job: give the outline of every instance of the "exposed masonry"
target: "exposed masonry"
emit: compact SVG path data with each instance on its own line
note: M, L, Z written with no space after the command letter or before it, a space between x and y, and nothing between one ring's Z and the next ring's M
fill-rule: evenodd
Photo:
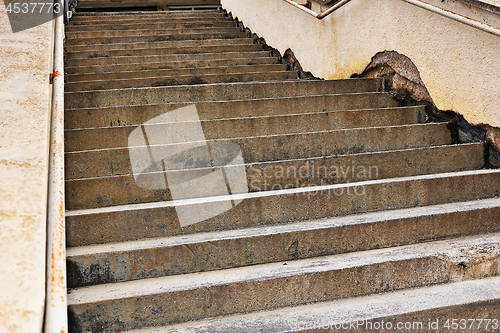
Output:
M490 167L500 167L500 129L484 124L475 126L466 121L462 115L450 110L441 110L437 109L426 87L421 78L418 70L414 63L406 56L394 51L384 51L378 53L373 57L371 62L361 74L353 74L352 77L384 77L385 89L405 106L425 105L430 121L450 121L455 125L453 130L455 142L460 143L469 142L486 141L488 144L485 154Z

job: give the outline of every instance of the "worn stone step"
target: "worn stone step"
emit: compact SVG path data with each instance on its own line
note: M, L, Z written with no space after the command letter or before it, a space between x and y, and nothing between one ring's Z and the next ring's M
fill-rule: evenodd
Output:
M348 154L444 145L453 143L447 123L431 123L426 124L363 128L277 135L207 140L212 155L223 156L231 153L225 151L224 145L230 143L238 146L241 151L242 157L245 163L265 162L283 160ZM125 142L123 147L72 152L66 153L66 179L74 179L133 174L129 148ZM168 145L156 144L154 150L168 149L189 150L194 144L178 136L176 143ZM209 167L204 164L199 164L190 164L185 168L204 167ZM212 158L212 162L215 167L219 165L216 158ZM178 156L188 161L192 160L187 157Z
M205 59L209 53L236 52L262 51L264 46L260 45L246 44L246 41L242 44L214 45L215 46L208 45L196 46L176 47L172 48L168 47L160 47L152 48L134 49L128 50L126 49L114 50L71 52L66 52L66 59L70 60L75 59L84 59L104 57L134 57L159 55L176 54L203 54Z
M214 27L192 28L187 28L155 29L154 30L148 29L109 30L91 31L80 31L66 32L66 40L72 39L85 38L98 37L100 38L107 37L142 36L150 36L172 34L189 34L193 33L196 34L208 32L232 32L230 33L241 32L241 28L236 26L232 27Z
M238 82L265 81L273 81L294 80L298 78L298 73L295 71L277 71L255 72L247 72L239 73L236 68L234 73L212 74L174 75L172 76L163 76L147 78L114 79L110 80L100 80L77 82L72 82L65 85L66 91L70 92L75 91L85 91L98 90L117 89L146 87L172 86L185 85L193 85Z
M65 32L83 32L118 30L129 30L146 29L150 30L161 29L171 29L192 28L215 27L237 27L237 22L229 20L208 21L200 20L195 21L193 20L185 20L181 22L172 23L166 22L160 22L148 20L147 22L135 23L131 23L123 25L108 24L86 25L85 24L77 25L69 24L65 26Z
M189 18L179 17L167 17L169 16L160 17L142 18L141 16L126 18L119 19L93 20L71 20L70 25L75 27L84 25L88 26L115 25L122 25L127 26L130 24L141 24L146 20L150 23L180 24L187 22L194 22L204 24L202 23L209 22L226 21L233 22L229 17L221 15L217 17L207 17L201 16Z
M95 22L110 21L115 22L123 20L137 19L166 18L183 18L188 19L226 17L228 15L221 11L215 10L203 10L201 11L150 11L108 12L77 12L71 17L71 22L83 21L90 22Z
M174 10L179 10L179 8L185 8L185 10L189 10L205 8L214 9L220 9L220 0L170 0L166 1L162 0L117 0L113 1L93 0L80 0L78 8L89 8L93 9L102 8L142 8L147 7L151 8L164 7L171 8Z
M115 80L132 79L139 79L160 77L188 75L196 75L217 74L258 72L279 71L285 71L288 69L288 65L284 64L268 64L264 65L255 65L233 66L207 67L170 69L152 70L142 70L107 73L86 74L66 75L65 77L66 83L73 83L85 81Z
M181 86L171 87L142 88L100 91L65 93L65 109L122 106L167 103L210 101L287 97L300 95L305 96L310 95L333 94L377 91L381 90L382 79L347 79L343 80L304 80L277 82L239 83L232 83L213 85Z
M270 115L236 118L208 119L199 119L200 115L196 114L206 139L223 139L284 134L295 134L355 128L405 125L425 122L427 117L424 106L408 107L328 112L294 113L282 115ZM123 125L123 126L89 128L66 130L65 135L66 142L65 147L65 152L110 148L127 147L130 134L136 129L138 125ZM169 131L176 127L181 129L193 122L184 122L174 123L163 122L159 119L154 122L150 121L145 125L146 131Z
M90 75L102 73L111 74L109 73L143 71L162 70L169 70L192 68L190 69L209 67L245 66L255 65L278 64L279 62L279 58L266 56L268 57L250 58L220 59L191 61L178 61L160 62L138 63L132 63L117 65L104 65L96 67L92 66L66 67L64 71L68 74L64 76L66 80L73 80L73 75Z
M319 186L240 194L209 198L202 204L199 200L191 199L160 202L71 211L66 212L66 225L68 247L169 236L271 225L285 224L301 221L387 210L400 209L492 198L500 195L500 170L476 170L365 181L353 183ZM231 207L235 200L240 204L214 217L203 220L204 214L192 219L179 219L176 206L180 207L182 213L189 209L195 214L201 213L200 209L220 207Z
M442 241L314 258L228 269L224 270L100 285L74 289L68 295L70 325L84 331L115 331L185 322L232 314L274 309L379 293L496 276L500 273L499 233L461 238L450 241ZM468 264L464 268L464 253Z
M334 116L339 118L343 115L350 117L342 120L345 124L352 124L351 128L357 126L355 121L361 121L360 117L354 115L372 111L382 118L370 117L360 122L358 127L362 127L369 123L373 126L382 126L388 120L381 114L389 114L395 111L386 113L382 110L378 113L373 109L380 109L397 107L398 103L386 92L371 92L365 93L301 96L224 101L203 101L195 103L199 119L204 120L232 118L241 118L322 112L349 111L353 113L339 113ZM65 117L65 127L69 129L139 125L167 112L176 110L180 108L192 105L194 103L168 103L164 104L150 104L131 106L84 108L67 111ZM395 119L406 114L402 109L397 109L402 111ZM422 115L419 110L416 115Z
M71 52L91 52L127 50L132 50L150 48L156 49L161 48L197 47L208 46L244 45L250 45L254 44L253 39L249 38L237 38L233 39L219 39L197 40L162 41L118 44L94 44L75 46L71 46Z
M157 63L162 62L166 63L177 62L183 62L190 63L199 61L218 60L224 60L242 58L248 59L266 57L270 57L271 53L268 51L259 50L261 51L235 51L211 53L175 54L167 54L139 56L102 57L100 58L78 59L65 59L65 68L95 67L97 71L99 67L105 68L105 66L139 64L143 64L146 66L150 63Z
M484 146L480 143L466 145L443 146L371 153L331 156L316 158L285 160L263 163L255 163L233 167L229 166L224 169L230 171L244 169L244 180L249 192L266 191L309 186L350 183L354 182L381 179L478 169L484 167ZM66 204L69 209L80 209L162 201L173 199L167 187L163 190L154 190L143 188L136 183L134 175L129 174L119 176L66 180ZM211 174L213 168L191 170L171 171L171 174L184 175L188 178L195 173ZM427 163L430 159L434 163Z
M67 252L68 276L68 287L73 288L98 284L120 282L140 279L217 270L274 262L293 260L412 244L440 239L500 231L500 198L467 202L463 202L416 208L364 214L346 217L325 219L274 226L169 237L119 243L74 247L69 248Z
M123 333L185 333L189 332L206 333L258 333L262 332L271 333L289 332L294 333L305 332L334 332L338 331L351 333L360 332L374 333L379 332L438 332L450 330L454 327L459 327L454 331L467 332L492 331L492 327L497 323L496 318L500 318L500 277L478 279L403 290L386 293L287 308L219 317L168 326L130 330Z
M193 15L204 14L217 13L221 13L224 11L214 10L213 9L201 10L200 9L195 11L191 10L175 11L143 11L139 10L135 11L118 11L108 12L98 11L82 12L76 11L78 12L73 13L73 18L80 17L114 17L140 15L144 14L149 15L168 15L172 16L183 15Z
M209 31L209 32L178 34L147 35L137 36L127 36L105 37L92 37L67 39L65 42L70 52L74 52L73 47L83 45L116 44L138 44L138 49L142 46L150 47L144 43L148 43L166 41L183 41L219 39L248 38L251 35L247 32L235 31L237 32L225 32Z

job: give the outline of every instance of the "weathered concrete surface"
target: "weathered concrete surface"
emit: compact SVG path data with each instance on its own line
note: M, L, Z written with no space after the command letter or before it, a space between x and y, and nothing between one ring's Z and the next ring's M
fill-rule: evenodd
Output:
M294 96L279 98L268 98L245 100L195 102L201 120L228 118L251 117L322 112L328 112L395 107L400 105L387 93L372 92L367 93L343 94L331 94L307 96ZM65 128L70 129L100 127L110 127L130 125L139 125L166 112L175 110L179 108L191 105L193 103L168 103L164 104L151 103L133 106L120 106L108 107L82 108L66 111ZM368 121L377 122L374 118Z
M500 195L500 171L478 170L432 175L428 175L342 184L309 187L276 191L272 191L235 195L245 199L233 209L201 223L182 228L175 212L175 204L171 201L162 202L155 204L142 204L75 211L69 211L66 216L68 246L79 246L168 236L270 225L285 224L291 221L300 221L394 209L399 209L490 198ZM182 203L192 205L194 210L197 205L196 200ZM211 200L231 200L227 197L218 197Z
M51 22L14 34L12 33L3 2L0 7L0 108L0 331L10 333L41 332L44 306L45 286L46 221L48 158L48 143L50 112L50 95L49 74L51 70L51 62L53 26Z
M359 181L390 178L477 169L484 166L484 149L483 144L462 145L444 146L361 154L345 155L250 164L246 165L247 184L249 192L265 191L284 188L294 188L316 184L320 185L337 184ZM170 194L166 191L159 190L153 191L138 187L132 175L97 178L68 180L65 185L67 190L66 204L69 209L78 209L160 201L165 200L171 200ZM189 175L193 171L186 170L176 173ZM206 169L207 174L213 171ZM299 171L302 176L296 176ZM227 172L232 168L226 167Z
M490 319L500 318L500 291L497 287L500 283L499 276L480 280L467 281L399 291L381 294L287 308L271 311L265 311L248 314L240 314L163 327L147 328L127 331L127 333L186 333L190 332L205 333L259 333L263 332L272 333L288 332L301 333L314 333L337 332L351 333L362 332L395 332L395 328L398 323L410 323L411 329L397 329L397 332L411 333L410 332L432 333L445 331L444 326L447 320L455 318ZM487 323L477 320L472 329L458 329L453 331L473 333L478 332L478 327L485 328ZM391 323L392 328L387 329L388 325L384 324L384 329L375 329L376 322L381 328L382 321ZM437 320L439 329L434 326ZM434 325L430 328L429 321ZM355 324L351 328L350 323Z
M500 231L500 222L496 217L500 212L500 198L449 204L435 206L373 213L337 218L325 219L275 226L189 235L167 238L158 238L127 242L68 248L69 283L72 288L90 285L140 279L146 277L156 277L216 270L272 262L300 259L409 244L438 239Z
M325 301L418 287L496 276L500 273L500 234L484 235L437 242L298 260L245 267L187 275L171 276L152 279L94 286L73 290L68 296L69 311L73 327L79 327L81 331L116 331L158 325L177 323L230 314L274 309L282 307ZM133 310L131 314L127 311L117 312L116 307Z
M500 68L498 54L500 54L500 37L468 26L399 0L352 1L325 19L319 20L281 0L222 0L223 7L283 54L289 47L293 51L305 71L310 71L314 76L328 79L348 77L354 73L361 73L370 62L372 57L378 52L394 50L409 57L419 70L422 79L438 109L443 110L452 110L464 116L467 121L474 124L484 123L500 128L500 112L498 108L500 101ZM286 38L282 35L286 32Z

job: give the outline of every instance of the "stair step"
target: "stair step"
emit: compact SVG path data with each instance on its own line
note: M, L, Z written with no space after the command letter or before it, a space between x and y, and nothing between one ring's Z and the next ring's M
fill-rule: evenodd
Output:
M216 45L190 46L173 48L165 47L147 48L126 50L128 49L113 50L93 51L67 52L65 57L69 60L78 59L86 59L104 57L135 57L156 55L179 54L204 54L211 53L260 51L264 50L262 45L244 44L235 44L229 43L226 45ZM206 43L203 40L201 44Z
M172 23L168 22L161 22L149 20L147 22L131 23L121 25L109 24L98 24L94 25L78 24L69 24L65 26L65 31L70 33L75 32L82 32L117 30L128 30L147 29L151 30L160 29L170 29L214 27L237 27L237 22L229 20L207 21L203 20L191 21L186 20L179 22Z
M393 108L399 105L388 93L371 92L365 93L301 96L225 101L203 101L195 103L199 118L205 120L255 117L323 112L349 111L353 113L336 113L332 116L347 124L353 125L343 127L366 127L362 124L371 124L371 126L382 126L388 123L388 119L381 114L394 114ZM66 112L65 125L67 129L122 126L129 125L140 125L167 112L191 105L193 103L176 103L156 104L151 103L146 105L87 108L75 109ZM368 111L383 117L382 118L370 117L362 120L358 115ZM394 120L408 113L403 109L397 108L402 112L394 116ZM423 116L422 111L418 111L415 116ZM385 107L390 109L388 113L384 112ZM374 110L381 108L378 112ZM419 118L419 122L424 119Z
M210 31L210 32L179 34L148 35L146 36L129 36L107 37L95 37L67 39L66 44L68 48L83 45L106 44L133 44L137 43L141 45L148 42L175 41L190 41L195 40L218 39L246 38L250 37L248 32L220 32Z
M78 22L83 21L91 23L96 22L105 22L107 21L118 22L122 20L131 20L169 18L183 18L187 19L204 18L213 19L211 18L227 17L224 12L215 10L208 10L204 11L156 11L158 12L150 11L137 12L132 11L128 12L86 12L88 13L78 12L71 17L71 22Z
M500 195L500 170L475 170L457 172L365 181L361 181L354 183L307 187L206 198L202 202L196 199L190 199L72 211L66 211L67 244L71 247L112 242L121 242L146 238L164 237L185 234L271 225L364 213L387 210L400 209L492 198ZM179 220L176 209L181 206L183 211L190 210L196 213L208 207L221 207L232 206L233 200L240 202L236 207L200 223L188 224L189 219Z
M143 0L139 1L135 0L118 0L114 1L90 0L80 0L77 8L89 8L93 9L102 8L115 8L120 9L125 8L152 7L154 8L158 6L163 7L177 11L181 9L187 10L208 9L214 10L220 8L220 0L170 0L166 1L152 0Z
M446 123L422 124L364 128L302 133L222 139L212 139L208 137L207 143L211 148L211 154L215 156L226 156L223 144L228 143L238 145L245 163L251 163L337 155L435 146L451 144L452 139ZM127 136L125 136L118 147L70 152L66 152L66 179L88 178L132 174L132 168L129 154L138 152L140 148L129 149ZM167 148L183 151L192 147L194 143L179 141L174 144L155 144L155 152ZM188 168L205 167L207 165L189 165ZM217 158L213 158L212 162L215 166L219 166ZM180 128L181 133L192 127ZM203 159L198 163L205 163ZM154 131L158 128L150 128ZM192 160L186 157L186 161Z
M295 134L357 128L406 125L425 122L426 118L425 107L409 107L374 109L351 111L353 110L330 112L317 112L279 115L269 115L254 117L211 119L200 119L200 124L206 139L223 139L284 134ZM135 125L123 126L88 128L73 130L66 130L65 135L68 141L65 147L66 152L123 147L128 147L128 136L138 127ZM186 123L162 123L158 121L154 123L150 122L144 127L167 131L174 127L182 128Z
M246 173L246 183L249 192L254 192L319 185L342 184L370 180L394 178L400 177L478 169L484 166L484 146L480 143L463 145L443 146L382 152L322 157L318 158L285 160L273 162L247 164L243 166ZM66 205L68 209L85 209L90 208L163 201L172 199L170 193L166 190L157 190L145 189L138 186L133 175L126 175L97 178L66 180ZM184 174L188 177L194 172L211 173L213 168L192 170L170 171L179 175ZM231 166L224 169L230 172ZM307 174L308 170L313 170L311 174ZM431 159L433 163L427 163Z
M235 66L211 67L185 68L173 69L151 70L130 71L122 72L106 73L86 74L66 75L65 79L67 83L84 82L106 80L142 79L147 78L164 77L171 76L194 75L219 74L236 73L249 73L277 71L286 71L288 66L285 64L273 64L269 65L257 65Z
M108 57L81 59L65 59L66 66L70 68L89 67L111 66L116 65L143 64L146 66L149 63L156 63L163 62L167 63L174 62L185 62L187 63L199 61L208 61L208 59L219 60L224 60L240 58L246 58L248 59L266 57L270 57L271 53L268 51L259 50L261 51L235 51L211 53L175 54L132 56Z
M161 327L152 327L127 331L122 333L185 333L189 332L206 333L262 333L276 333L285 332L295 333L307 331L373 332L390 331L407 332L436 332L445 331L455 323L460 327L469 328L461 331L474 332L487 331L497 324L496 319L500 317L500 276L477 280L467 281L403 290L380 294L274 310L212 318L199 321ZM454 318L468 318L463 326L464 322Z
M304 80L277 82L239 83L230 83L214 85L205 85L127 89L99 91L65 93L65 106L67 110L78 108L107 107L116 106L167 103L208 101L250 99L297 96L298 95L306 96L338 93L347 93L377 91L381 89L382 79L347 79L343 80Z
M84 331L115 331L184 322L217 316L266 310L301 305L313 302L321 302L385 292L494 276L500 274L499 233L458 239L336 255L236 268L224 270L147 279L86 287L71 290L68 296L70 322ZM124 309L142 309L131 313Z
M117 89L147 87L172 86L179 85L194 85L219 83L240 82L263 81L273 81L294 80L298 78L298 73L295 71L275 71L253 72L238 72L236 68L234 72L219 74L194 74L166 76L139 78L121 79L99 80L75 82L70 82L65 85L67 92Z
M404 245L453 237L495 232L500 231L500 198L465 202L365 214L345 217L316 220L283 225L206 233L88 246L72 247L67 250L68 273L68 284L70 288L140 279L216 270L282 261L293 260Z
M71 81L80 76L102 74L107 75L112 73L142 71L165 70L177 70L216 67L242 66L279 64L279 58L266 56L268 57L250 58L220 59L191 61L150 62L148 63L130 63L119 65L104 65L96 67L90 66L70 67L65 68L66 74L65 79Z
M181 24L185 23L189 19L189 23L195 22L201 24L214 22L221 21L232 21L229 17L224 16L212 17L207 17L201 16L188 18L180 17L171 17L166 16L162 17L157 17L147 18L148 23L176 24ZM140 17L131 17L129 18L117 19L95 20L71 20L70 25L75 27L83 25L88 26L95 26L108 25L108 24L128 26L130 24L139 24L144 23L144 19Z
M237 38L231 39L225 38L227 39L212 39L202 40L204 39L162 41L136 42L131 43L99 44L94 44L71 46L70 52L101 52L125 50L132 50L150 48L158 49L161 48L197 47L204 46L215 46L238 45L250 45L254 44L252 38Z
M66 40L73 39L99 37L97 38L112 37L139 36L151 36L171 34L196 34L208 32L229 32L233 33L237 32L241 32L241 28L236 26L232 27L215 27L193 28L186 28L158 29L150 30L152 29L118 30L111 30L89 31L82 31L66 32Z

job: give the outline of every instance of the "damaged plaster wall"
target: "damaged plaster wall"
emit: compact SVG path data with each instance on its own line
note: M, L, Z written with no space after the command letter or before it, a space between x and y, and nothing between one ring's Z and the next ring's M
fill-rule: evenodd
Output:
M493 128L500 128L500 57L500 37L490 34L399 0L354 0L321 21L281 0L221 0L223 7L237 17L255 33L262 37L282 54L290 48L306 73L310 71L313 76L329 79L347 78L356 73L362 73L370 64L374 55L383 51L394 51L409 58L420 73L420 79L395 73L394 82L396 87L408 80L414 95L431 102L440 110L451 110L461 115L472 125L487 124ZM404 73L405 63L393 66ZM490 129L489 138L493 135Z

